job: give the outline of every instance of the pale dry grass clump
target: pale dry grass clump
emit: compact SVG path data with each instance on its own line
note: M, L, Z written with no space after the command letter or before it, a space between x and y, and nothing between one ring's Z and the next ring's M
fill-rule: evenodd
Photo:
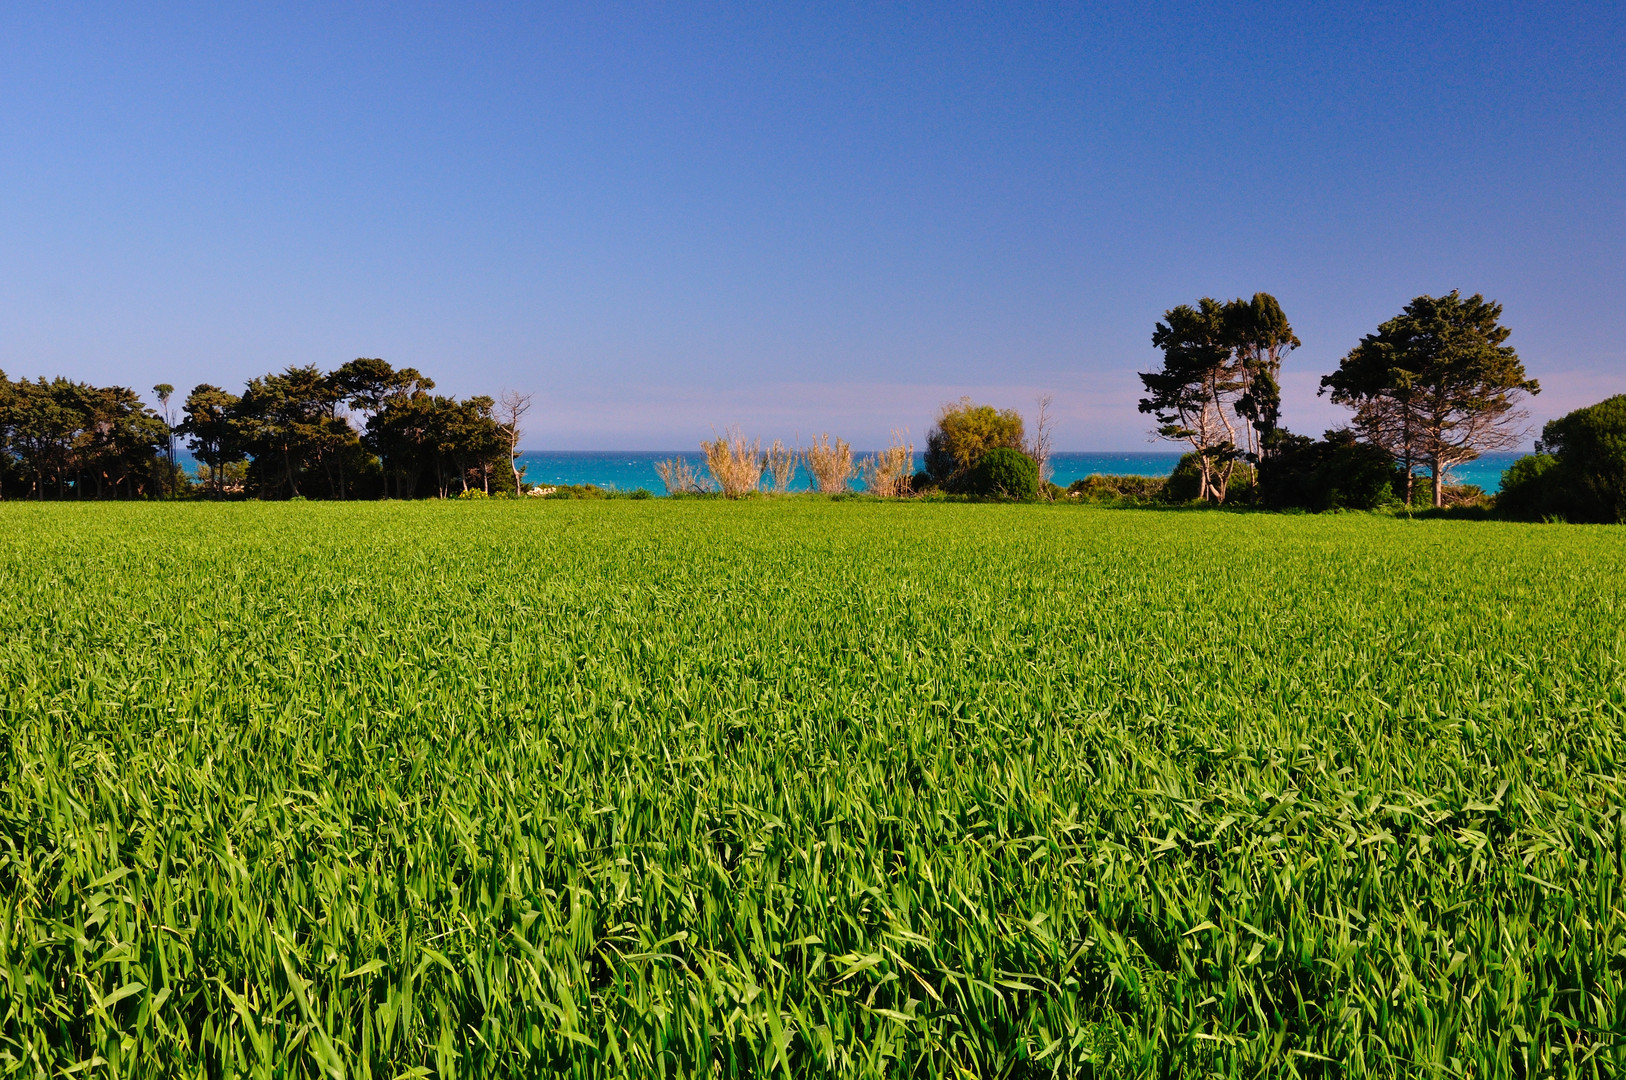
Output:
M859 467L867 492L884 497L898 497L912 494L912 478L914 451L913 444L907 441L907 431L900 432L893 430L891 444L888 448L864 459Z
M771 479L772 491L778 494L786 494L794 477L800 454L794 447L785 447L781 441L776 439L764 456L767 473Z
M709 489L709 483L705 478L700 476L689 462L680 458L673 458L656 463L655 468L669 494L703 493Z
M855 475L851 447L847 442L839 438L834 439L833 446L830 435L824 434L814 439L811 445L802 451L802 456L813 479L815 488L819 493L832 494L846 491L848 482Z
M764 460L760 447L760 440L747 441L737 427L731 427L723 435L712 441L703 441L701 445L708 470L725 497L734 498L759 490L764 467Z

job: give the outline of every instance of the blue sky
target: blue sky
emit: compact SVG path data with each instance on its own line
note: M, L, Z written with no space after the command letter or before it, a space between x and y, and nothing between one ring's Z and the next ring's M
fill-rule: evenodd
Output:
M1530 404L1537 421L1626 389L1626 7L1618 4L1166 5L617 5L124 5L11 3L0 8L0 369L135 385L240 382L267 369L377 355L426 370L449 392L535 391L531 448L680 448L735 422L770 439L830 430L864 447L905 426L920 440L940 402L964 393L1027 411L1040 390L1055 392L1063 449L1147 449L1135 373L1156 361L1148 337L1163 309L1199 297L1275 292L1305 342L1286 369L1288 425L1315 434L1341 417L1314 389L1348 347L1420 292L1479 291L1504 303L1513 343L1547 390Z

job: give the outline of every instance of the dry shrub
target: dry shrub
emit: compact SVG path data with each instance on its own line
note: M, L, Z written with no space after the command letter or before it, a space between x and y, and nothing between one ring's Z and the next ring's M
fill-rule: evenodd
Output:
M787 492L794 476L800 454L795 448L786 448L780 440L775 440L764 456L768 475L771 479L773 492L782 494Z
M825 434L816 438L810 446L802 451L802 456L813 479L816 490L826 494L835 494L847 491L848 482L855 475L851 447L846 441L836 438L832 444L830 435Z
M914 449L912 443L906 441L907 433L894 430L892 434L891 446L864 460L859 467L867 490L872 494L884 497L897 497L912 494L911 482L913 469Z
M747 442L737 427L731 427L719 438L701 444L707 467L725 497L736 498L746 493L759 490L765 461L760 449L760 439Z
M669 494L701 493L709 489L709 485L705 479L699 476L689 462L680 458L674 458L655 463L655 468Z

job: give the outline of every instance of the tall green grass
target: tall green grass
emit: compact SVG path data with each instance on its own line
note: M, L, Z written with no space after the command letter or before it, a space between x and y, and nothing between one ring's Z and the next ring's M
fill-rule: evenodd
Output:
M1102 511L1067 506L652 502L0 507L0 1072L48 1076L1037 1075L1611 1076L1626 1070L1626 913L1622 895L1626 666L1626 534L1604 528Z

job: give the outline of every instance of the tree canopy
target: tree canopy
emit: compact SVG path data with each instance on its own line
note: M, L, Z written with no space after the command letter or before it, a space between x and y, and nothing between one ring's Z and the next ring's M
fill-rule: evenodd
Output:
M1355 409L1354 426L1368 440L1389 450L1401 464L1407 503L1412 501L1412 477L1417 464L1429 465L1435 506L1441 506L1444 480L1450 469L1489 451L1512 447L1523 434L1527 414L1517 406L1520 395L1539 393L1538 381L1528 378L1514 349L1505 344L1510 332L1499 324L1503 307L1476 294L1465 299L1456 290L1442 297L1419 296L1342 359L1338 370L1321 379L1322 393L1331 392L1332 401Z
M1200 499L1223 503L1238 460L1258 461L1270 452L1280 419L1280 368L1283 357L1300 343L1277 300L1261 291L1248 300L1238 298L1224 303L1210 297L1168 310L1153 332L1152 344L1164 353L1161 369L1139 374L1147 395L1139 403L1140 412L1155 416L1159 437L1189 443L1197 457ZM1243 421L1240 434L1232 416Z
M36 498L134 497L163 494L173 488L172 438L185 438L202 467L202 492L213 496L250 495L264 499L444 496L477 487L485 492L514 490L517 476L511 462L518 445L514 433L498 425L491 397L477 396L462 400L430 394L435 383L412 368L395 369L377 358L360 358L326 374L314 365L296 366L250 379L239 396L209 383L196 385L183 401L180 422L171 426L125 387L100 388L59 378L13 381L0 372L0 492ZM166 407L174 387L160 383L154 390Z
M128 387L98 387L61 378L12 381L0 371L0 491L33 498L133 497L162 493L165 484L163 451L169 426Z

